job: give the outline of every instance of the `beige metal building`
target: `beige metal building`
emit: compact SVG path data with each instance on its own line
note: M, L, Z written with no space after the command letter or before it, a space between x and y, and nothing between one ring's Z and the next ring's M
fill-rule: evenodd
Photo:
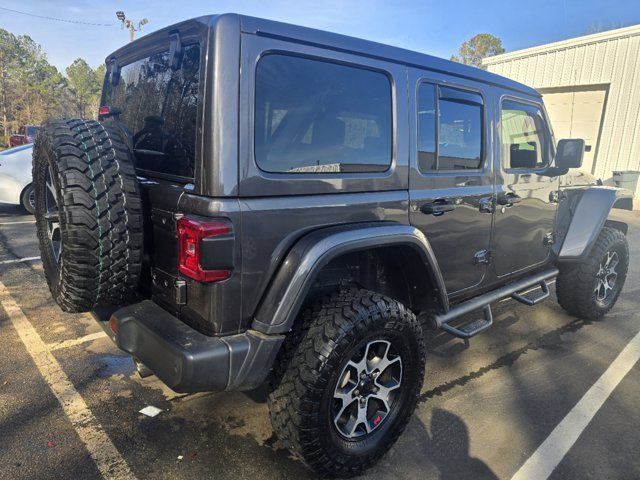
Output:
M640 25L636 25L507 53L485 59L484 64L488 70L529 85L541 92L557 139L564 138L585 138L586 144L583 169L601 178L607 183L612 183L612 172L618 170L640 170ZM635 196L640 195L639 187Z

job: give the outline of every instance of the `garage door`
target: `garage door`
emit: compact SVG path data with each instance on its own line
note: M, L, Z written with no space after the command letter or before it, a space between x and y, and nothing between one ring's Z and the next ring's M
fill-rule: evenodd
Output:
M582 170L592 173L594 170L598 147L598 137L603 114L606 95L606 91L603 87L592 88L580 88L561 90L554 90L546 92L542 90L544 102L552 124L556 139L569 138L584 138L586 145Z

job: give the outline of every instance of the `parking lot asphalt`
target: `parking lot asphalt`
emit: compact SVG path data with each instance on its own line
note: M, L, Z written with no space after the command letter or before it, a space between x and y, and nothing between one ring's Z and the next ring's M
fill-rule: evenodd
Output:
M0 288L4 288L0 310L0 479L135 477L144 478L288 479L315 478L301 463L291 457L273 435L268 418L265 391L178 395L152 377L140 379L130 358L116 348L89 316L65 314L52 302L39 260L15 261L39 256L33 219L16 207L0 205ZM470 341L470 345L442 334L426 332L429 353L425 381L416 413L396 446L363 478L380 479L452 479L511 478L574 408L640 330L640 211L623 213L630 226L631 266L625 289L616 307L602 321L590 322L567 315L552 297L532 308L507 300L494 306L495 327ZM593 478L640 479L640 365L635 365L622 379L574 443L566 444L568 451L550 476L555 479ZM138 411L150 404L162 410L156 417L147 417ZM96 460L95 451L111 453L103 456Z

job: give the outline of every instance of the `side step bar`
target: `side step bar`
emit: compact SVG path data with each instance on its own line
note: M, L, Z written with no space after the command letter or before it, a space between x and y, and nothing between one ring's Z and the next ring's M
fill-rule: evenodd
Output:
M557 276L559 272L558 268L554 267L547 270L506 285L502 287L466 301L455 306L446 313L435 315L434 320L435 326L459 338L466 339L481 333L493 325L493 317L490 304L510 297L526 305L535 305L549 296L549 290L547 281ZM453 327L449 323L466 314L479 309L483 309L483 318L471 322L459 327ZM520 293L538 285L542 291L542 295L532 298Z

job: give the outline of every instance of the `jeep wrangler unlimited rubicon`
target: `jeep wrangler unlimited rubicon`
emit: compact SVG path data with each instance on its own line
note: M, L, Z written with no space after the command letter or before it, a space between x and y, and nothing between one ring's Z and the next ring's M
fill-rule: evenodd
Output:
M143 37L108 56L99 120L63 119L47 121L38 134L34 152L37 228L45 274L53 297L65 312L92 311L116 344L176 391L247 390L268 382L271 422L277 435L306 465L326 476L356 476L380 458L401 434L414 410L425 372L424 328L438 328L465 340L492 326L491 304L507 297L531 306L549 296L549 281L557 277L557 301L571 314L593 320L613 308L628 270L627 225L614 218L615 209L632 209L630 192L578 182L567 172L582 165L583 140L554 140L540 94L532 88L482 70L425 55L344 36L229 13L190 20ZM468 321L471 312L478 312L479 320Z

